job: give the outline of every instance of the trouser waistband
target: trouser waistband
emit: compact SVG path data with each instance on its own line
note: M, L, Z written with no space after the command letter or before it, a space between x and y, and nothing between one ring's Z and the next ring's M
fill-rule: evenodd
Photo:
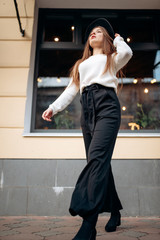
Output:
M101 89L102 88L114 90L114 88L112 87L108 87L97 83L93 83L95 84L92 84L88 86L84 87L83 92L82 90L82 94L87 91L95 89Z

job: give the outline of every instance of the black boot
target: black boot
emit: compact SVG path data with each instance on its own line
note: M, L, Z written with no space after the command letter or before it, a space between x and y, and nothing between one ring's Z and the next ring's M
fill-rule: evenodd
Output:
M91 215L89 215L83 218L83 221L81 226L78 232L74 238L71 240L96 240L96 236L97 232L95 226L96 228L96 224L98 219L98 215L99 214L95 213Z
M97 232L95 226L93 225L89 222L85 220L83 220L83 222L78 232L74 238L71 240L96 240L96 236Z
M118 212L112 213L111 212L111 216L108 222L105 227L106 232L111 232L116 231L117 226L120 226L121 224L121 215L119 211Z

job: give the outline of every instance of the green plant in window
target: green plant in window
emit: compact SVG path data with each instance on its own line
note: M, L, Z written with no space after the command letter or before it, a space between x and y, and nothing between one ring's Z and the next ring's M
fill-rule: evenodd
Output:
M56 129L73 129L74 127L74 120L73 122L72 118L67 110L66 110L64 111L63 111L60 113L54 116L54 120L56 125Z
M139 128L155 129L159 128L160 126L160 119L155 116L153 116L154 114L154 109L152 109L147 113L144 112L142 104L138 103L137 104L138 109L139 107L139 111L136 112L136 118L135 116L134 121L141 127Z

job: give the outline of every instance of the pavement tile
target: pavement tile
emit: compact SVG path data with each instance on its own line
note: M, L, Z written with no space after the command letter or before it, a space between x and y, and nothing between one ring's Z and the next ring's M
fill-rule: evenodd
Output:
M121 234L123 235L135 238L139 238L143 236L146 236L147 234L148 233L144 233L135 231L131 230L133 231L127 231Z
M21 233L13 230L3 230L5 231L0 231L0 237L7 236L17 235Z
M138 229L139 232L149 233L147 234L151 233L155 234L154 233L160 234L160 229L158 228L159 229L155 228L151 227L153 226L150 227L146 226L146 227Z
M8 224L7 224L2 225L11 229L18 228L22 228L30 225L23 223L10 223Z
M72 234L64 234L66 235L62 234L60 235L58 235L54 236L54 239L53 236L48 237L45 238L45 240L70 240L75 236Z
M132 240L134 239L127 236L120 236L118 235L114 236L110 235L111 236L107 235L107 232L106 235L101 236L97 236L96 239L97 240Z
M144 222L155 223L156 221L156 219L154 218L139 218L139 222L142 221L140 222Z
M68 219L53 218L49 218L51 219L46 219L46 221L55 222L62 222Z
M65 227L60 229L59 228L59 232L62 234L73 234L74 235L78 232L79 228L69 227Z
M44 240L44 238L39 236L35 236L26 234L21 234L19 235L6 236L2 238L0 238L0 240ZM52 239L53 240L53 236Z
M150 234L146 236L140 238L140 240L159 240L160 239L160 235L156 234Z
M29 218L16 218L18 219L14 219L17 220L19 222L26 222L33 221L31 222L36 221L37 221L37 219Z
M156 224L151 227L154 228L160 229L160 224Z
M2 225L0 227L0 232L3 231L8 230L8 228L6 226Z
M77 227L81 225L81 222L73 221L75 222L66 222L55 224L55 227L62 227L69 226L74 227L72 226Z
M34 226L25 227L17 230L22 234L31 234L35 232L41 232L42 230L45 231L47 230L42 228L44 227L40 226L38 226L40 227L36 226L32 225Z
M54 231L56 230L50 230L46 231L34 232L31 234L40 236L45 237L58 235L61 235L63 233L60 231L56 231L58 230Z

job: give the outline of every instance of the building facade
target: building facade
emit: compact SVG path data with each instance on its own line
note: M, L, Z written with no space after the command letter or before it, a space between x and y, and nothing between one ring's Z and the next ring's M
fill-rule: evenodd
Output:
M159 0L147 1L112 1L67 1L17 0L18 8L23 29L25 29L25 36L21 36L13 0L1 0L0 5L0 23L1 27L0 38L0 107L1 111L0 128L0 143L1 148L0 155L0 215L69 215L68 209L72 192L78 177L86 162L84 144L79 120L80 113L79 94L65 111L55 116L52 123L43 122L41 115L50 102L54 101L66 87L69 81L68 74L69 69L82 53L84 45L83 39L85 28L90 21L97 17L107 17L113 25L116 32L120 33L132 48L134 57L125 69L126 76L123 80L123 87L119 94L120 101L122 108L122 122L114 150L112 164L117 190L124 208L121 215L128 216L158 216L160 212L159 206L160 192L160 152L159 148L160 144L160 58L160 4ZM54 39L60 36L58 42Z

